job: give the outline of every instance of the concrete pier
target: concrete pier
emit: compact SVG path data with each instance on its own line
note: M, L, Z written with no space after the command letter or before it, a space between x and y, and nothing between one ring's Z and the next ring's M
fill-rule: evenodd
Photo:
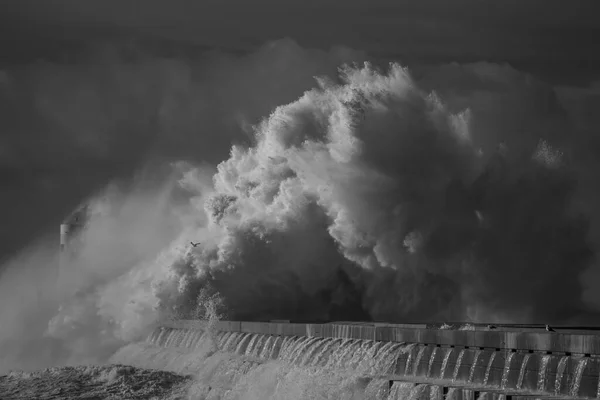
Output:
M218 321L215 326L217 330L228 332L236 332L290 336L328 337L411 343L448 347L459 347L476 349L503 350L561 355L586 356L600 356L600 332L584 331L584 333L536 332L501 330L494 331L474 330L460 330L427 328L422 324L336 323L317 324L266 322ZM170 327L202 330L206 324L202 321L192 320L181 320L163 324Z
M389 375L370 378L388 380L391 384L396 381L439 386L445 390L451 388L460 389L461 395L454 393L454 399L469 398L469 393L503 394L506 398L528 396L539 398L597 398L599 386L600 364L600 335L593 331L570 331L566 333L511 329L488 331L479 329L469 330L439 329L420 324L337 323L312 324L277 322L220 321L210 325L214 331L232 334L236 333L249 339L247 334L262 337L300 337L352 339L360 341L412 344L407 351L399 354ZM191 320L182 320L165 323L152 337L175 338L159 342L161 346L186 346L178 337L190 337L190 331L204 331L206 322ZM272 358L278 358L277 354L273 353Z

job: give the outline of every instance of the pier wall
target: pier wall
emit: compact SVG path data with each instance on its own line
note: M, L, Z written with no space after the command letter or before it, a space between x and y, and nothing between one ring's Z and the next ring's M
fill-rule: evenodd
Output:
M209 329L219 332L228 332L255 336L332 338L412 344L410 350L399 354L389 375L380 378L388 379L390 383L398 381L438 385L445 390L449 388L466 389L472 393L503 393L507 399L533 395L537 398L563 397L580 398L597 398L600 386L600 336L589 334L569 334L545 332L485 331L469 331L434 329L421 326L355 323L338 323L316 324L221 321L210 324ZM179 336L180 340L164 342L166 346L180 346L184 342L181 338L190 334L177 332L203 331L208 327L205 322L193 320L181 320L163 324L159 329L171 331L162 336ZM239 354L249 354L247 348L237 348ZM245 340L245 346L261 340Z
M600 356L600 334L573 334L546 332L537 332L462 330L427 329L421 325L332 323L320 324L258 322L217 321L214 326L219 331L291 336L327 337L399 342L480 349L505 350L524 352L540 352L558 355ZM162 324L167 327L202 330L206 322L194 320L181 320Z

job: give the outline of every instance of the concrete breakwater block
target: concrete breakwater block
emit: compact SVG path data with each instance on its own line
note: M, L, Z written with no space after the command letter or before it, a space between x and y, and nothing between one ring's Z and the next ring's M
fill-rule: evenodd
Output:
M418 383L425 383L451 387L457 386L477 390L487 389L516 394L520 393L527 394L537 393L541 395L596 398L600 365L600 360L594 356L561 352L551 353L516 349L446 345L452 336L459 341L469 337L466 332L454 336L446 334L436 335L442 343L422 343L408 341L386 341L376 340L378 327L329 324L250 323L220 322L211 326L218 332L216 341L222 350L253 357L277 359L307 366L335 366L356 368L368 374L388 376L390 381L411 379ZM195 345L205 325L183 321L168 327L157 328L149 337L149 341L160 346L190 347ZM432 332L414 332L407 338L434 337ZM497 332L483 332L488 340ZM563 343L567 341L554 340L547 343ZM408 328L401 328L401 333Z

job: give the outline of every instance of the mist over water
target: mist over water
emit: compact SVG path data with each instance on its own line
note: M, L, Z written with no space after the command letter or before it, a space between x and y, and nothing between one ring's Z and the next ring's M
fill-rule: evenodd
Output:
M597 215L592 211L598 194L587 184L596 175L588 151L590 120L572 114L551 86L508 66L483 63L407 68L400 64L364 64L365 54L347 49L335 49L328 53L303 49L289 39L269 44L248 57L214 55L200 60L109 54L81 63L33 66L26 72L8 72L1 93L5 102L21 90L33 100L42 131L14 123L35 138L46 133L53 157L37 158L37 150L22 147L16 137L5 139L1 161L20 171L13 155L25 155L46 172L28 183L38 199L29 204L41 206L47 193L48 208L36 211L52 231L7 261L0 272L0 368L35 368L63 363L103 362L122 345L145 336L163 318L196 316L199 295L223 299L218 309L232 319L383 320L391 322L457 320L503 322L581 322L600 305L592 290L596 274ZM59 267L57 216L81 201L89 203L89 219L78 235L77 255ZM12 206L8 196L2 207Z

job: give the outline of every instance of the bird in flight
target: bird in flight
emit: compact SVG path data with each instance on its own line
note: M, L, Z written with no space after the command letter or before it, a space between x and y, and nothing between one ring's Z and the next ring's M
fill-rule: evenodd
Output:
M194 247L196 247L202 243L200 242L196 243L192 242L189 243Z

